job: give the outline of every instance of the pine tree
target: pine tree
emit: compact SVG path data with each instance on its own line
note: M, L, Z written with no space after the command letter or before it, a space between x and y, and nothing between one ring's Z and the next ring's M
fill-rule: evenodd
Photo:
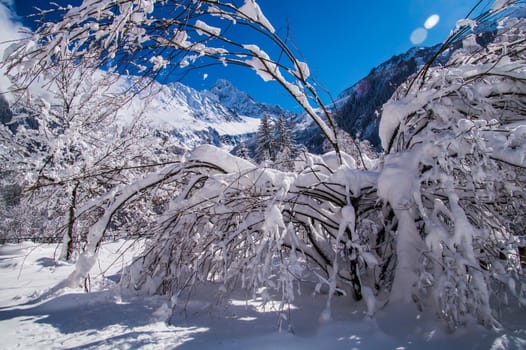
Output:
M274 138L272 125L270 120L267 115L263 115L256 137L256 143L255 158L257 162L269 161L273 160L275 155L274 150Z
M280 116L276 122L274 127L275 131L275 135L276 140L275 144L276 152L277 153L281 151L285 148L289 148L292 143L292 140L290 128L286 120L283 116Z
M245 143L246 142L241 141L238 147L236 154L239 157L244 159L249 160L251 159L249 154L249 150Z
M276 121L275 128L275 144L276 164L279 169L289 171L294 168L293 160L296 155L296 147L293 142L291 128L289 124L285 118L282 116Z

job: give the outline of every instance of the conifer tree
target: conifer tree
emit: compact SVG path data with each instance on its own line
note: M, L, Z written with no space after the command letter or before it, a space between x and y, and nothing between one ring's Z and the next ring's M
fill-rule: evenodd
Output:
M274 160L275 153L274 152L274 138L272 125L270 120L267 115L263 115L256 137L256 141L255 158L257 162L269 161Z
M276 122L274 127L275 131L275 150L277 167L281 170L293 170L293 160L296 154L296 148L293 142L291 128L289 124L285 118L282 115Z
M251 158L249 154L249 150L245 143L246 142L241 141L238 147L236 154L239 157L245 159L250 160Z

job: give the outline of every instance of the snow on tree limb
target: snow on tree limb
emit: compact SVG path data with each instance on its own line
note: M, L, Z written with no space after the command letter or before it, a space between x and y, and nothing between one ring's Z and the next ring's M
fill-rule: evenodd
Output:
M522 251L526 204L524 156L526 144L526 75L525 18L499 18L495 38L484 49L467 40L444 67L427 67L417 85L408 80L385 106L381 129L382 143L387 153L365 171L350 154L331 152L317 157L306 152L294 161L294 171L260 167L207 144L187 153L180 162L146 175L103 182L106 193L96 192L95 198L73 205L73 217L90 214L87 248L68 282L77 285L95 264L97 246L120 212L134 201L144 199L156 185L171 185L168 200L152 225L147 225L148 245L139 258L122 274L121 286L130 292L170 296L171 308L181 307L181 297L190 297L198 286L214 287L221 297L239 288L262 300L281 299L280 311L297 296L299 281L312 284L315 292L328 291L326 308L321 319L330 317L330 303L336 292L365 304L369 316L388 303L414 303L421 312L438 316L451 331L474 322L497 328L498 308L525 304L526 290ZM252 68L264 79L275 80L294 96L337 149L338 145L329 113L321 118L312 103L324 108L308 79L309 71L267 25L254 1L247 0L242 11L230 3L211 0L177 4L174 21L163 22L152 17L159 2L121 0L117 14L112 6L100 8L100 2L85 1L82 6L63 10L75 26L68 27L69 38L61 22L56 24L54 33L16 48L18 62L11 71L25 83L36 79L19 67L41 74L58 62L95 52L83 62L100 64L112 56L104 51L125 43L132 54L150 45L164 49L175 47L173 64L192 63L203 55ZM272 60L262 45L233 42L205 26L207 14L235 25L243 23L274 41L288 59L287 64ZM48 147L53 156L40 158L36 165L41 180L46 185L58 185L71 179L60 179L52 166L57 154L72 154L68 143L78 134L66 128ZM33 106L47 123L59 119L60 113L48 102ZM163 70L165 56L154 50L146 70ZM142 218L151 203L132 212ZM154 28L146 40L135 34ZM130 21L115 21L122 14L130 15ZM180 20L190 14L195 15L190 22ZM119 168L109 175L126 175ZM67 197L69 203L76 194L72 189ZM62 124L76 126L74 118ZM83 184L84 178L75 175L74 180ZM94 26L96 15L103 20ZM53 128L41 129L49 135ZM93 124L85 126L94 133ZM72 161L71 169L80 163Z
M378 196L390 204L398 220L397 264L390 298L409 301L425 300L430 297L439 308L439 315L452 330L469 320L468 312L480 322L491 327L499 325L489 299L499 278L491 273L501 274L503 264L516 271L518 280L522 279L517 259L517 236L521 234L513 224L516 210L524 210L526 204L524 191L514 192L525 181L522 126L526 122L522 107L525 103L526 75L523 37L526 30L525 19L507 18L499 20L501 25L494 41L483 50L469 45L456 51L446 67L428 68L419 88L411 84L403 85L385 106L380 129L383 147L388 151L378 182ZM502 262L496 252L509 252ZM416 251L421 254L420 265L416 255L409 251ZM467 273L471 282L465 283ZM418 225L420 219L425 225Z
M100 202L99 206L103 208L104 214L90 227L87 238L87 246L80 256L75 268L66 281L66 285L73 287L81 285L95 264L97 257L97 251L112 218L116 214L117 210L133 197L137 195L142 191L159 183L177 174L180 170L179 165L170 165L155 173L149 175L143 179L129 185L123 186L107 197L108 203Z
M265 81L277 81L300 105L314 121L338 152L334 130L336 126L316 92L308 81L310 74L307 64L298 60L286 43L281 40L255 0L246 0L240 8L227 1L199 0L172 1L113 0L109 2L83 1L80 5L64 8L58 7L56 11L62 14L62 18L54 22L44 23L37 31L32 39L28 39L14 48L7 65L8 70L22 83L31 84L31 78L48 69L61 60L69 60L93 67L105 66L122 71L137 72L137 66L142 76L153 78L163 74L173 74L179 70L198 63L206 57L226 64L237 64L250 67ZM232 23L236 26L235 30L248 31L253 37L269 46L268 50L261 49L255 43L243 44L233 39L229 31L221 31ZM270 50L280 52L280 59L268 57ZM155 9L166 12L165 17L157 17ZM324 114L322 119L317 111L319 107ZM216 17L212 26L211 17Z
M255 0L245 0L245 4L240 7L238 11L245 16L253 21L257 23L261 23L263 27L273 34L276 31L269 21L265 16L258 5Z
M221 32L221 28L211 26L200 20L196 20L197 33L200 35L210 35L219 36Z

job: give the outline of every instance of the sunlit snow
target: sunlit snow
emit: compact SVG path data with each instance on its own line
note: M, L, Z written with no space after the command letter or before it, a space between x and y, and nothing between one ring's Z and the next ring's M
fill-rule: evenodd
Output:
M302 294L294 305L289 305L287 315L279 316L279 303L272 300L265 304L257 300L245 300L240 296L231 299L224 305L215 304L216 297L210 292L185 302L185 309L171 318L166 316L166 300L162 297L136 297L120 295L114 281L119 278L120 270L141 248L142 242L119 241L102 244L97 266L91 277L92 293L86 293L80 289L67 289L55 295L44 294L46 290L62 280L74 267L70 264L54 260L56 245L25 243L0 246L0 270L4 282L0 286L0 332L2 336L1 349L56 349L63 348L86 349L318 349L443 349L448 348L469 349L504 349L513 344L519 349L526 344L522 331L494 332L478 327L452 336L443 331L435 322L415 312L413 308L400 310L389 306L374 319L369 318L365 307L354 312L348 312L348 299L340 296L334 299L333 319L322 323L319 318L323 305L323 299L312 296L312 286L304 285ZM405 333L406 327L416 326L413 332Z
M210 90L198 91L176 82L164 85L152 81L137 93L134 78L118 76L107 90L98 87L103 71L92 69L86 79L96 98L106 91L113 99L130 90L138 97L112 112L111 135L126 134L133 145L116 155L104 134L96 144L83 136L104 127L62 122L64 94L53 94L60 81L40 82L40 71L29 91L44 101L30 105L39 115L38 139L22 127L16 133L5 129L5 139L35 141L22 146L1 156L16 176L34 175L35 199L57 207L28 203L27 209L0 192L1 213L24 208L24 221L9 213L16 225L25 225L25 211L38 218L30 236L20 235L15 224L0 231L13 232L13 243L0 244L0 320L1 348L136 349L445 349L526 349L526 325L522 306L526 305L522 244L524 220L515 221L525 210L526 124L524 113L526 20L514 18L500 24L491 43L477 43L479 20L463 19L456 23L457 30L470 30L447 64L427 67L423 77L402 85L382 109L378 132L385 153L380 154L361 145L332 125L331 111L319 116L324 107L309 80L310 70L307 64L292 57L290 66L272 58L273 50L249 41L236 43L234 52L206 45L227 32L198 20L173 36L171 47L189 52L178 66L189 65L202 55L247 66L265 81L277 81L299 104L335 149L319 156L303 150L293 157L291 141L281 140L275 160L270 160L272 145L265 148L261 164L248 159L250 141L245 134L255 133L256 154L267 117L275 122L268 134L289 135L282 120L267 116L266 109L281 114L279 107L267 109L226 82L219 82ZM271 38L275 31L254 0L245 0L242 7L210 5L210 14L236 28L234 17ZM47 220L53 234L68 225L63 248L79 234L77 264L60 260L60 245L22 241L39 237ZM154 17L157 0L138 0L139 12L124 16L134 5L119 6L114 16L134 26ZM134 126L157 130L163 142L176 135L189 147L184 154L170 143L143 142L131 133ZM413 45L423 44L441 17L434 13L408 37ZM147 56L148 68L155 72L174 65L159 51ZM394 67L424 65L423 55L405 55ZM92 109L79 109L87 121L103 104L97 100ZM138 160L125 167L114 164L129 154ZM91 97L86 93L67 105L82 105ZM62 79L69 90L79 73ZM30 51L45 41L33 40L23 47ZM207 6L192 8L190 14L205 15ZM512 2L497 0L490 13ZM238 136L221 148L221 136ZM56 45L47 57L60 62ZM228 151L240 139L241 143L236 156ZM283 56L290 56L285 43L278 40ZM100 30L88 17L86 30ZM83 0L83 4L110 3L105 0ZM208 37L198 42L190 41L195 34ZM140 236L132 235L130 227L137 227ZM121 232L129 238L114 241ZM66 41L64 51L75 47ZM249 103L241 110L231 107ZM0 190L9 189L2 180Z

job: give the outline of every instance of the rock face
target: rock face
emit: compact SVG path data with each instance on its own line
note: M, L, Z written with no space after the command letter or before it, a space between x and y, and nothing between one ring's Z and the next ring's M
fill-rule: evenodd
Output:
M378 133L378 126L383 104L387 102L397 88L437 53L440 45L428 48L412 48L407 53L396 56L372 70L369 75L341 93L338 97L340 106L336 112L336 121L341 128L352 135L369 140L376 148L381 149ZM438 57L434 64L438 65L446 63L451 54L451 49Z
M246 116L260 118L265 114L274 119L282 115L286 117L291 117L295 115L292 112L285 110L278 105L272 105L261 103L256 101L248 94L236 88L230 81L223 79L219 79L208 92L209 92L216 97L218 102L235 112L236 114Z
M372 70L367 76L340 94L336 101L335 118L339 126L345 131L354 136L359 136L359 138L369 140L376 149L381 150L378 128L383 105L388 101L398 87L427 63L439 52L441 44L432 47L422 48L412 48L403 54L395 56ZM494 40L496 28L495 24L490 24L477 30L475 44L484 47ZM459 41L451 44L448 49L434 59L432 66L441 66L446 64L455 51L471 43L464 41Z
M9 105L5 98L1 93L0 96L0 123L2 124L9 125L12 119L13 115L12 111L10 110ZM12 129L14 127L10 126L11 130Z

